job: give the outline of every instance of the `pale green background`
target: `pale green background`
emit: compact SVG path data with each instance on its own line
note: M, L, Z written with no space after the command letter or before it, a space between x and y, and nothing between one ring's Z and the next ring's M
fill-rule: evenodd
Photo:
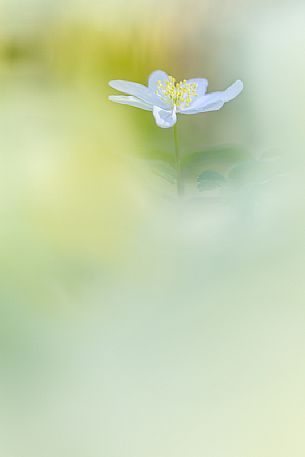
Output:
M305 392L304 189L305 9L301 2L216 0L194 1L40 1L1 0L0 11L0 456L8 457L304 457ZM116 92L106 85L109 79L129 79L145 84L150 71L161 68L179 78L208 77L210 90L222 90L237 79L244 80L244 94L218 112L179 118L178 131L183 157L195 151L216 151L207 167L226 168L226 155L218 149L227 148L263 162L263 176L251 164L235 187L221 193L210 191L193 195L194 189L189 183L186 204L177 204L173 187L153 172L149 164L164 154L173 155L172 131L157 129L151 113L109 103L107 96Z

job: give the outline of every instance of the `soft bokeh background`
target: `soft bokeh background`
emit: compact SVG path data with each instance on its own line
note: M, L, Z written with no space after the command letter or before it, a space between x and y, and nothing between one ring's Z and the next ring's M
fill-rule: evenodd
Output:
M0 209L0 455L4 457L292 457L304 457L305 365L305 292L304 287L305 215L304 147L305 9L302 1L233 0L229 1L91 0L2 0L0 6ZM218 112L180 118L178 128L187 192L184 202L178 204L172 179L173 145L172 130L157 129L151 113L109 103L107 96L115 92L106 85L110 79L127 79L145 83L150 72L160 68L179 78L208 77L210 90L222 90L238 78L243 80L246 88L241 96ZM196 181L200 174L209 179Z

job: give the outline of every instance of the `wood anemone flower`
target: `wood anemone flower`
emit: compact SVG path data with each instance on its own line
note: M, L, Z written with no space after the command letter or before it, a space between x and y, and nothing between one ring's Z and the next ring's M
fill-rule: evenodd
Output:
M243 83L239 79L225 90L206 94L208 83L207 79L199 78L195 78L179 82L173 77L160 70L156 70L149 76L148 87L138 83L121 80L113 80L108 83L111 87L128 95L109 96L109 100L122 104L125 104L153 112L154 117L158 126L162 128L169 128L174 126L177 120L177 113L186 114L194 114L211 111L219 110L227 102L231 101L240 94L243 89Z

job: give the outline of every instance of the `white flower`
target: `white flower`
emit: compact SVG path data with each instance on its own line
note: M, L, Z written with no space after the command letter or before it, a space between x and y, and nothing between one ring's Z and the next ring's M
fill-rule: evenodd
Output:
M210 111L219 110L227 102L233 99L240 94L243 89L243 85L242 81L238 80L225 90L206 94L208 83L207 79L197 78L176 82L176 79L159 69L151 74L149 78L148 87L137 83L121 80L113 80L108 83L113 88L129 95L127 96L109 96L109 99L117 103L125 104L146 110L152 111L157 124L160 128L168 128L173 126L177 120L177 113L186 114L195 114Z

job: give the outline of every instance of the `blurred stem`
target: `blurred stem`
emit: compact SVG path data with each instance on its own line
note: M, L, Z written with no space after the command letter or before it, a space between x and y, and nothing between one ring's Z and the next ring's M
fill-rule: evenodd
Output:
M176 173L177 189L177 193L180 198L183 196L184 190L182 177L181 168L181 163L179 147L178 141L177 128L177 124L175 124L173 128L174 140L175 151L176 167Z

